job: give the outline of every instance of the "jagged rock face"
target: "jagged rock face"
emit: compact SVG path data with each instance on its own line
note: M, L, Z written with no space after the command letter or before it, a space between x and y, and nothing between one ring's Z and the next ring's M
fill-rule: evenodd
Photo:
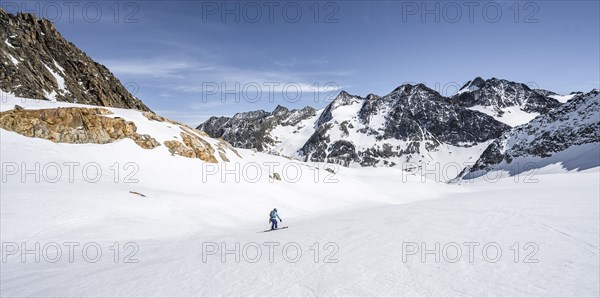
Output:
M493 78L486 81L479 77L473 80L468 82L460 89L458 93L451 98L451 102L464 107L483 106L491 107L498 117L504 113L503 108L518 106L523 112L544 114L560 105L560 102L549 96L557 94L550 91L538 89L530 89L526 84L513 82L506 80Z
M509 127L497 122L491 117L447 103L444 97L424 85L420 84L415 86L409 85L403 85L384 97L367 100L359 112L359 117L364 123L369 124L371 119L377 115L386 115L384 129L381 138L386 139L392 138L402 140L424 141L429 139L450 144L481 142L497 137Z
M60 101L111 107L128 108L149 111L148 107L130 93L106 67L95 62L73 44L65 40L50 21L43 19L38 19L32 14L19 14L15 16L7 13L0 8L0 89L4 92L11 93L20 97Z
M516 127L491 143L474 165L463 173L464 177L473 177L491 170L499 168L500 164L509 165L516 159L526 157L548 158L554 154L565 150L573 146L594 143L600 143L600 95L598 90L594 90L590 93L578 95L561 106L544 115L540 115L527 124Z
M327 161L329 142L330 144L330 139L327 133L334 126L331 124L322 124L324 125L318 126L316 130L304 144L300 150L301 151L301 155L305 157L304 159L307 160L319 162Z
M45 139L53 142L79 144L87 143L104 144L113 142L120 139L129 138L144 149L152 149L160 145L155 139L148 135L138 135L136 125L132 122L119 118L113 118L103 116L113 114L109 110L101 108L64 108L29 110L16 108L12 110L0 112L0 128L18 133L25 136Z
M275 140L269 136L270 131L276 126L295 126L300 122L316 114L316 110L310 107L307 107L300 110L290 110L281 106L277 106L275 110L270 113L262 110L235 114L233 117L212 117L196 128L203 131L213 138L222 138L230 143L235 147L249 149L255 148L259 151L265 151L271 145L275 144Z
M327 160L328 163L336 163L341 164L348 167L350 163L354 162L358 163L362 160L358 156L356 148L353 143L348 141L343 140L339 140L334 142L330 145L328 149Z
M558 94L552 91L547 90L543 89L533 89L533 91L541 95L546 97L553 96L559 95Z

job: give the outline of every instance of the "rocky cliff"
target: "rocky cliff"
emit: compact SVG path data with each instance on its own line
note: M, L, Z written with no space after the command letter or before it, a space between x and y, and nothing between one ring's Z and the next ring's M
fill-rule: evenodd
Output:
M106 67L97 63L62 36L50 21L43 19L37 19L33 14L20 14L16 15L8 14L0 8L0 88L2 92L10 93L20 97L87 104L100 106L136 109L149 111L148 107L130 93Z

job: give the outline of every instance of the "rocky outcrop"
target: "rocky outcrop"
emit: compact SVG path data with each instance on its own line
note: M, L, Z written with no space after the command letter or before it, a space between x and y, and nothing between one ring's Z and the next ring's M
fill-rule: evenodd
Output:
M130 93L106 67L97 63L71 43L65 40L50 21L43 19L37 19L33 14L20 14L16 15L8 14L0 8L0 89L4 92L11 93L19 97L60 101L102 106L136 109L145 111L149 111L148 107Z
M197 158L207 162L216 163L218 162L214 155L215 150L210 144L201 138L196 135L192 133L181 132L180 134L183 142L178 141L174 140L165 141L164 144L169 150L173 154L178 155L189 158Z
M207 162L215 163L219 162L214 155L217 151L222 161L226 162L230 161L227 155L227 151L232 152L241 158L237 151L228 143L222 139L217 140L216 144L212 145L202 138L205 137L209 137L207 133L196 129L190 128L184 124L155 114L152 112L142 112L143 116L152 121L164 122L179 126L182 131L180 135L182 142L177 140L168 140L164 142L164 144L172 155L177 155L189 158L197 158Z
M127 138L131 139L143 149L152 149L160 145L155 139L148 135L138 135L135 123L117 117L113 118L104 116L112 114L109 110L102 108L81 108L77 107L31 110L15 107L16 109L0 112L0 128L18 133L25 136L45 139L59 143L81 144L85 143L104 144Z

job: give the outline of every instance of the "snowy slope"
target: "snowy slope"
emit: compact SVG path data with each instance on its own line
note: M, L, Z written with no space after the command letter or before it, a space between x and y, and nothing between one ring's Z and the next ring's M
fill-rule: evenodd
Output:
M12 213L2 225L3 241L22 241L47 243L53 241L97 242L107 254L97 263L89 263L79 257L80 247L72 264L64 260L57 263L24 263L12 257L2 266L2 293L9 296L128 296L134 294L144 296L351 296L355 297L396 296L597 296L599 267L598 244L598 172L540 176L535 184L504 179L498 183L478 182L449 189L436 184L393 183L394 169L344 169L350 173L341 177L339 185L329 186L323 194L287 184L286 189L272 190L265 184L260 192L251 190L257 187L230 183L221 187L211 186L204 193L193 188L187 191L161 190L148 186L141 188L150 197L141 199L119 195L119 191L106 191L103 197L87 197L82 189L70 193L57 187L44 198L35 200L35 192L19 188L3 191L3 220ZM402 257L402 244L426 243L430 249L436 244L459 243L464 250L464 242L478 243L480 247L493 242L503 250L500 260L494 263L485 260L480 248L471 263L465 249L459 262L435 261L433 256L422 263L420 254ZM236 262L233 255L228 255L223 263L220 253L203 257L204 248L223 243L231 250L236 244L261 246L261 258L255 264L255 251L251 250ZM132 256L138 263L115 263L109 247L116 241L122 244L132 242L140 250ZM278 207L289 229L270 233L257 233L266 229L266 213L272 205ZM282 247L287 244L300 246L302 253L299 261L294 263L295 251L291 250L287 262L283 256ZM265 242L279 243L271 263ZM29 225L33 218L40 222L54 217L60 224ZM371 191L370 202L352 194ZM519 262L514 262L514 242L519 243ZM319 262L314 261L314 242L320 247ZM10 232L27 228L27 239ZM406 203L405 198L417 198L420 202ZM369 171L362 180L358 171ZM356 206L342 206L343 200ZM44 206L35 211L29 206ZM218 195L207 191L222 190ZM425 201L435 196L440 200ZM489 258L496 258L492 249Z
M488 106L479 105L468 108L483 113L493 117L497 120L513 127L516 126L527 123L539 115L539 113L533 112L527 112L523 111L520 107L516 106L506 107L498 109ZM498 115L498 110L501 111L501 116Z
M556 94L548 96L557 100L562 103L565 103L571 99L579 95L583 95L582 94L581 92L573 92L573 93L566 95L562 95Z
M316 112L316 115L303 120L294 126L288 125L277 125L271 130L270 134L275 141L275 144L267 150L268 153L272 153L280 155L293 157L298 159L302 159L298 154L298 149L302 147L314 132L314 127L322 112L322 110Z
M157 204L149 210L143 208L135 212L146 219L139 222L140 228L159 218L173 215L185 210L197 212L193 219L188 215L176 218L167 228L160 222L154 222L155 228L145 230L140 236L149 237L166 234L188 233L189 229L179 229L178 225L193 223L199 229L215 226L227 226L244 220L238 213L254 210L258 215L290 193L298 192L308 194L301 201L291 202L294 211L287 212L287 217L317 211L390 200L389 195L374 200L368 195L375 191L374 187L360 181L364 174L348 176L353 184L361 185L362 192L350 191L335 182L347 169L340 170L337 166L302 162L247 150L227 151L227 157L232 161L209 165L199 160L172 155L164 145L151 149L142 149L128 138L108 144L58 144L46 140L26 137L10 131L1 130L2 162L18 164L17 173L12 173L13 169L6 168L6 181L3 185L3 204L8 204L12 193L17 200L20 193L31 189L36 193L43 189L44 197L33 196L34 205L41 204L51 198L63 202L55 205L56 213L85 193L95 193L94 197L88 197L82 206L91 210L84 216L99 220L88 222L102 229L122 229L121 225L112 227L106 224L106 218L125 218L130 209L119 210L111 209L112 203L125 201L127 207L141 200L128 192L135 191L149 196L146 200ZM138 111L108 108L115 113L107 117L119 117L135 122L140 133L151 135L161 143L171 139L181 131L176 125L149 120ZM16 103L28 109L54 108L60 106L89 106L57 102L40 101L11 97L0 106L2 111L12 109ZM3 226L8 230L1 234L7 239L28 237L30 230L19 228L18 220L23 214L12 213L2 216ZM48 219L61 225L64 218L57 218L54 211L40 209L34 218L30 223L32 229L44 230ZM35 182L35 176L25 176L26 183L22 183L21 161L29 169L40 163L40 183ZM340 195L321 206L318 202L318 194L336 190ZM73 176L74 182L69 181L68 167L64 166L65 162L79 163ZM87 182L96 179L96 166L87 170L88 174L84 175L83 166L95 162L102 172L97 181ZM237 199L251 197L254 207L235 205ZM214 204L218 206L231 206L218 214L206 207ZM58 163L62 172L59 181L54 182L55 174L54 163ZM276 172L283 180L274 180L270 178ZM334 175L324 169L328 167L339 173ZM219 141L205 138L210 143L214 145ZM117 237L113 230L106 236ZM165 234L159 234L165 228L170 231ZM119 168L118 172L112 167L116 164ZM413 201L415 197L401 200ZM234 174L225 175L228 170ZM431 194L432 199L438 194ZM257 174L256 167L261 168ZM210 173L216 169L217 174ZM64 196L70 193L75 196ZM217 217L223 220L214 221Z
M238 149L239 156L228 153L233 162L210 164L199 160L170 155L166 148L143 149L127 139L108 144L59 144L0 130L0 158L3 165L0 193L0 229L5 260L0 266L0 290L4 296L136 296L153 297L176 296L355 296L599 296L599 167L578 172L556 171L552 174L522 173L519 178L495 179L486 176L447 185L433 175L422 177L394 168L348 168L316 163L307 163L244 149ZM137 111L112 109L115 115L135 122L141 132L151 134L162 142L172 134L170 124L148 120ZM422 243L428 248L456 243L463 248L461 259L453 263L454 250L442 256L438 263L431 254L423 263L420 254L402 256L403 246ZM7 254L13 243L32 250L36 243L50 248L46 258L56 257L50 243L60 244L63 255L58 262L52 263L43 258L37 263L30 254L23 263L20 254ZM265 233L268 211L277 206L288 230ZM0 107L4 111L18 103L28 109L52 107L65 103L39 102L10 98ZM208 250L223 244L231 251L236 245L249 248L236 263L234 255L208 254ZM99 246L103 253L96 263L91 262L94 250L82 258L83 246L90 243ZM481 247L492 242L503 250L497 263L493 248L483 257ZM93 161L103 170L98 182L93 169L85 175L81 169ZM465 241L480 243L471 263L464 245ZM41 179L21 171L23 162L30 171L39 162ZM69 261L65 242L76 242L73 262ZM277 242L271 263L266 242ZM70 181L66 162L78 163ZM116 241L120 248L116 263L111 249ZM302 254L296 263L294 247L300 247ZM58 166L63 171L57 182L55 168L48 165ZM19 164L18 173L5 165ZM293 246L284 259L282 248ZM256 260L256 246L261 247L261 258ZM115 180L115 162L120 176ZM282 180L270 179L275 172ZM519 252L515 263L515 241ZM319 246L318 262L313 258ZM145 198L130 192L143 193Z

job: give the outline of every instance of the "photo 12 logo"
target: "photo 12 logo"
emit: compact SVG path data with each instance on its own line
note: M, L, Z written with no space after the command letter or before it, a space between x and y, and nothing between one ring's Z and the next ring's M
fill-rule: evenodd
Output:
M138 12L140 8L138 3L131 1L15 1L0 1L0 7L5 11L12 14L23 13L31 13L35 15L39 18L43 18L55 23L61 21L65 21L69 23L73 23L81 20L88 23L97 23L103 20L115 23L140 23Z
M339 23L338 17L339 9L338 4L332 1L327 2L315 1L311 2L299 1L202 1L201 8L201 12L202 22L205 23L216 20L223 23L232 22L257 23L261 22L274 23L278 22L293 23L297 23L304 19L308 20L315 23Z
M296 103L302 100L304 96L309 96L314 103L326 102L330 102L335 98L336 92L340 90L340 86L334 82L328 82L322 83L316 82L309 84L293 82L202 82L201 88L202 96L202 103L208 103L209 101L220 100L221 103L232 101L236 103L244 102L249 103L267 102L272 103L279 99L289 103Z
M470 183L475 182L477 178L481 178L484 182L493 183L500 182L503 178L503 173L515 173L510 175L514 183L537 183L540 181L536 177L540 167L536 162L527 162L523 163L515 162L509 164L501 170L491 171L486 171L478 175L472 175L464 171L476 165L476 162L466 162L462 163L452 162L419 162L404 162L399 165L402 169L401 176L402 182L405 183L409 181L409 177L419 177L421 183L434 182L446 183L458 179L462 182Z
M83 243L79 242L49 242L43 243L39 242L29 243L23 242L19 243L15 242L2 242L2 251L1 255L2 259L2 263L14 262L29 263L57 263L61 261L68 261L70 264L80 260L87 263L97 263L103 258L110 257L114 263L137 263L140 261L135 257L139 251L139 245L134 242L129 242L122 244L115 242L111 245L104 246L96 242L87 242Z
M499 22L504 18L508 18L515 23L539 23L537 16L540 9L536 2L520 2L516 1L512 2L476 1L465 1L461 2L451 1L401 1L401 18L403 23L418 21L422 23L430 22L439 23L454 23L463 22L474 23L478 22L495 23Z
M1 164L1 169L2 183L7 183L13 181L17 181L21 183L28 183L30 182L39 183L43 181L47 183L56 183L62 181L66 181L70 183L83 180L88 183L97 183L104 177L110 177L113 182L118 183L138 183L139 179L136 176L139 171L138 163L132 162L123 163L115 162L107 166L96 162L89 162L85 163L75 162L19 162L21 163L8 161Z
M309 252L312 257L311 260L315 263L337 263L340 261L335 257L339 251L338 243L330 242L323 244L316 242L306 248L296 242L289 242L285 243L275 242L265 242L261 244L254 242L242 244L238 242L232 243L220 242L222 243L210 242L203 242L201 255L203 264L212 261L218 261L222 263L231 262L239 263L243 261L249 263L255 263L266 260L270 263L276 262L276 257L280 256L283 261L289 263L296 263L302 260Z
M443 261L447 263L456 263L466 258L469 263L479 262L482 261L488 263L496 263L501 260L507 247L503 249L502 245L496 242L488 242L484 243L476 242L464 242L460 244L456 242L439 243L441 242L430 243L402 242L402 262L406 263L410 261L415 261L423 263L432 262L439 263ZM508 247L508 251L512 254L512 261L515 263L537 263L540 261L535 257L539 251L538 243L530 242L523 244L516 242Z
M277 162L261 162L263 163L253 162L241 163L237 162L219 163L220 164L202 163L202 183L207 183L209 180L224 183L232 182L237 183L243 182L248 183L257 183L264 177L268 177L269 184L278 181L290 183L297 183L305 176L311 178L313 183L338 183L339 181L336 175L339 170L339 165L335 164L318 164L308 165L296 162L287 162L283 163Z

